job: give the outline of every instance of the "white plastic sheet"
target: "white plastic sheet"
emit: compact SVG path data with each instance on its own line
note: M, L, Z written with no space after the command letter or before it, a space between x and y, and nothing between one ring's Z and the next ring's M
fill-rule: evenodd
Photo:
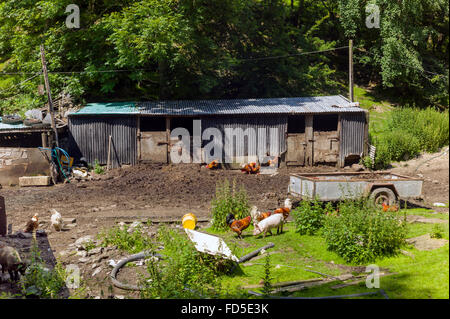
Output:
M223 257L223 258L239 262L239 259L232 253L230 249L224 241L220 238L216 236L211 235L188 229L184 228L190 240L195 244L196 251L207 253L213 255L218 255Z

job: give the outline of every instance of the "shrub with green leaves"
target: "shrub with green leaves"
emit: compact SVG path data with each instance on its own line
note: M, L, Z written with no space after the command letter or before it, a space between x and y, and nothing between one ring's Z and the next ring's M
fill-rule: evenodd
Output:
M342 257L348 262L359 264L373 261L379 257L395 255L401 246L405 243L406 233L406 223L402 222L400 214L392 212L383 212L378 209L374 208L366 201L347 201L339 204L337 214L329 214L325 217L324 226L322 233L325 238L328 250L335 252Z
M105 171L105 169L100 165L98 160L96 159L95 158L94 167L94 172L97 174L103 174Z
M402 108L397 108L392 111L386 123L386 130L375 135L373 131L370 134L371 143L377 147L376 152L374 168L379 169L386 168L393 161L398 161L407 160L416 156L423 152L436 152L440 148L449 144L449 111L440 112L430 108L420 110L415 108L407 107Z
M130 231L130 227L128 225L116 226L106 230L100 231L99 237L102 241L102 247L113 246L117 246L121 250L126 251L130 253L137 253L142 251L151 249L153 245L150 237L143 233L142 226L138 226Z
M148 276L142 277L142 284L144 288L141 292L141 298L218 298L224 294L220 287L219 276L221 273L220 267L229 261L218 257L198 252L191 241L187 237L184 233L179 233L175 230L165 227L161 227L158 232L158 241L162 243L164 248L160 253L165 257L161 260L157 261L152 258L147 258L147 266Z
M304 235L314 235L323 225L324 218L326 213L333 210L331 203L328 203L324 208L322 203L317 199L312 200L302 200L297 208L292 211L292 214L296 230L299 234Z
M67 275L65 271L59 263L52 269L46 268L36 243L34 243L32 247L30 265L29 265L25 274L22 278L22 294L26 296L32 296L40 298L59 298L66 281Z
M212 228L215 230L227 230L228 226L226 223L226 217L229 213L233 213L237 219L241 219L245 217L249 216L250 207L249 205L247 193L244 187L240 186L238 190L235 179L231 186L229 182L226 178L223 182L218 182L216 185L216 191L215 196L211 203Z

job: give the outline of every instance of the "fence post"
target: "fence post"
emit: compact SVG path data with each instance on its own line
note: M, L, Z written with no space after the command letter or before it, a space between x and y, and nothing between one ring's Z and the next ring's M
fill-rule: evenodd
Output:
M6 216L5 201L3 196L0 196L0 236L6 236L7 232L7 221Z

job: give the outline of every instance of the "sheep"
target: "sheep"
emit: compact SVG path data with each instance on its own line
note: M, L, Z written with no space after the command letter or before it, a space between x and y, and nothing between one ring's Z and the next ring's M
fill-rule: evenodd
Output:
M264 232L264 236L263 237L265 238L267 232L268 232L272 235L271 229L277 227L277 234L279 234L280 229L282 234L283 228L284 218L282 214L274 214L264 219L260 222L259 223L254 225L254 228L253 235L256 236Z
M19 278L19 274L24 275L27 265L20 257L19 253L12 247L8 246L2 246L0 249L0 264L2 267L2 275L7 270L10 276L11 281L17 281Z

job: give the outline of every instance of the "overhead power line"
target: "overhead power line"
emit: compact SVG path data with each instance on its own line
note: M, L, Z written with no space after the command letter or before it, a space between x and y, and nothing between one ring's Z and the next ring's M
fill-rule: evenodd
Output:
M15 88L20 86L20 87L25 83L32 80L33 79L41 74L41 72L37 72L39 73L35 73L35 75L26 79L21 82L10 87L4 90L0 91L0 94L2 94L11 90Z
M333 48L322 50L311 51L305 52L301 52L293 54L276 56L260 57L255 58L251 58L235 59L237 61L255 61L262 60L279 59L292 57L313 54L322 53L344 49L348 49L348 46L341 47ZM88 70L80 71L48 71L48 74L76 74L99 73L113 73L126 72L149 71L154 71L154 69L147 69L141 68L139 69L118 69L102 70L98 70L86 71ZM0 75L25 75L36 74L31 72L0 72Z

